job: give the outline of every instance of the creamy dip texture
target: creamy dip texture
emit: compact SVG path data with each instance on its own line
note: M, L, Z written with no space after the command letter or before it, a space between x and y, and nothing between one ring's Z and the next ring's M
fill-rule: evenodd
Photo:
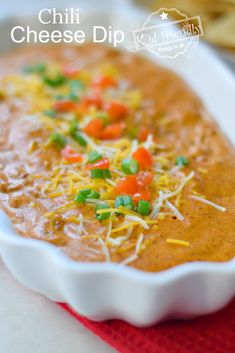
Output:
M160 271L189 261L226 261L235 257L235 154L233 148L208 115L202 103L182 79L172 72L156 65L148 60L132 54L90 44L82 47L62 46L41 46L22 48L0 58L0 207L7 213L21 236L40 239L54 244L74 260L89 262L112 261L147 271Z

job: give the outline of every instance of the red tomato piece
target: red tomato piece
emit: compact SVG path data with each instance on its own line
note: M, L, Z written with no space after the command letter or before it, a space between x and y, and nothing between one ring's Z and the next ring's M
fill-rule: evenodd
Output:
M99 109L101 109L103 105L103 101L101 97L98 95L91 95L93 96L89 96L83 97L81 105L82 104L85 105L83 106L88 108L92 106L93 106Z
M152 131L148 128L144 126L140 127L140 128L137 135L137 139L142 142L146 141L146 140L148 136L151 132Z
M95 79L92 84L93 87L98 87L104 89L111 87L117 87L117 83L116 79L115 79L111 76L102 76Z
M149 185L152 181L154 176L152 172L150 171L142 171L138 173L136 177L137 177L137 182L140 188L143 188Z
M136 178L134 175L130 175L123 178L118 182L115 188L115 193L119 195L123 194L134 195L138 190L138 186Z
M123 131L125 128L125 124L123 123L112 123L114 124L110 124L104 128L102 134L101 138L104 139L111 139L109 140L120 138L122 135Z
M65 160L72 163L79 162L81 162L83 158L82 155L73 150L68 144L61 152L62 155Z
M149 201L151 197L151 194L149 190L145 189L141 190L138 191L138 192L133 195L133 201L136 202L140 201L141 200Z
M132 157L139 162L140 167L143 169L148 169L152 167L153 163L153 159L151 154L146 148L142 147L139 147L132 155Z
M105 107L104 107L109 116L111 120L116 121L124 118L128 116L129 111L128 107L124 104L119 102L110 102L105 105Z
M95 169L108 169L110 165L110 162L108 158L106 157L103 158L94 163L90 163L86 165L86 168L90 169L88 170Z
M60 100L56 102L53 105L53 109L57 111L58 112L68 112L72 111L76 108L76 104L73 102L69 100Z
M103 130L103 123L102 119L97 118L92 120L91 120L84 129L84 132L88 135L92 137L99 138L101 137Z

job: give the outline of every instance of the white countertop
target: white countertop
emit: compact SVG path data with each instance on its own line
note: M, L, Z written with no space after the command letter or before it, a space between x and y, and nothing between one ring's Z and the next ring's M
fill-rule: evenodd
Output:
M29 290L15 280L5 267L0 259L0 353L82 353L112 353L116 352L83 326L66 312L55 304L44 297Z

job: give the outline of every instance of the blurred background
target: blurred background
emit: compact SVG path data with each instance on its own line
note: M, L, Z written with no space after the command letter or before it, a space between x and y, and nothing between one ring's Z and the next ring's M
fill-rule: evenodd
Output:
M201 18L205 37L204 38L210 45L215 46L224 59L228 61L233 67L235 70L235 0L137 0L136 3L143 7L147 8L150 10L155 11L162 7L171 8L169 7L174 7L183 12L189 16L200 16Z

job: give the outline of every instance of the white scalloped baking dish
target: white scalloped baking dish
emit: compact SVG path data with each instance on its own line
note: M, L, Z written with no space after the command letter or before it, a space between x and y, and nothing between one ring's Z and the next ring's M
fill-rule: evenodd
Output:
M235 295L235 260L224 263L197 262L184 264L159 273L148 273L115 264L105 263L79 263L67 258L57 247L41 241L28 239L18 236L12 227L8 218L0 211L0 254L9 269L17 279L28 287L56 301L66 302L82 315L94 320L101 320L119 318L138 326L146 326L170 318L189 318L204 314L210 313L221 308L229 302ZM164 60L159 63L176 71L189 83L204 102L208 110L217 121L229 138L235 143L234 105L235 91L235 79L230 71L216 58L214 53L204 45L200 44L197 48L191 48L188 53L173 60ZM123 28L124 24L132 23L132 28L137 28L146 18L146 14L138 13L135 18L131 12L133 22L129 22L127 10L125 14L119 15L116 11L110 18L117 28ZM86 18L90 25L102 19L102 13L96 14L88 11ZM6 25L17 23L16 19L0 24L1 30L8 28ZM105 18L106 25L108 17L106 13ZM156 61L156 56L151 58Z

